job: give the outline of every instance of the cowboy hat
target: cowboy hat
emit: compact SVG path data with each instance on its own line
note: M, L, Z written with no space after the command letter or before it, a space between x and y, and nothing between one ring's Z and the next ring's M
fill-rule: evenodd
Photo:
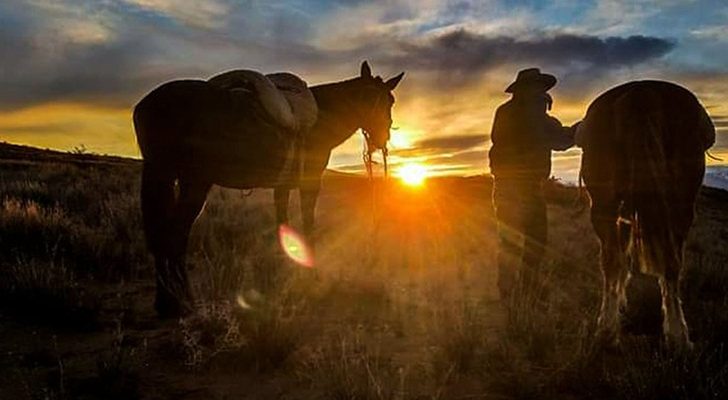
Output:
M540 87L545 93L556 84L557 80L553 75L541 73L540 69L536 68L528 68L518 72L516 80L508 86L505 90L506 93L512 93L521 88L529 86L534 87Z

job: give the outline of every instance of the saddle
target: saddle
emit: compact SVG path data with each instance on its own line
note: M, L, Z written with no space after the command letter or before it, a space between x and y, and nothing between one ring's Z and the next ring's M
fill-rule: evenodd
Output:
M209 79L209 83L232 93L247 97L254 96L271 121L281 128L280 137L284 139L285 145L283 165L277 176L275 184L280 185L295 186L300 179L303 168L303 147L304 133L313 127L318 117L318 109L316 101L306 82L295 75L290 73L276 73L267 75L251 70L233 70L215 76Z
M301 133L313 127L317 119L318 109L316 101L306 82L295 75L290 73L277 73L265 75L259 72L251 70L233 70L214 76L207 81L220 88L243 94L247 96L254 95L271 120L286 131L294 133Z

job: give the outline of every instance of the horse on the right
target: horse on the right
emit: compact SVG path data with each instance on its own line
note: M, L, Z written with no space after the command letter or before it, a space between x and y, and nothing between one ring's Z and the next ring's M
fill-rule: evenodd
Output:
M640 271L657 276L661 288L664 336L667 343L676 347L691 348L691 344L681 304L679 282L683 264L684 246L695 215L695 203L705 172L705 152L715 143L715 128L705 109L691 91L672 83L660 81L634 81L612 88L593 101L576 133L576 142L583 150L580 174L591 198L591 220L601 245L600 259L603 276L603 288L601 306L597 323L597 335L611 345L619 344L620 310L626 306L625 290L630 277L631 266L639 266Z

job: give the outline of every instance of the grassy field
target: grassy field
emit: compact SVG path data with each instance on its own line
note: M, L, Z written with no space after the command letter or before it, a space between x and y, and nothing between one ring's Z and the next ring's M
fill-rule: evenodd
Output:
M294 265L278 250L271 191L240 192L215 188L192 233L189 260L197 302L195 314L182 320L158 322L153 311L154 277L151 260L145 249L139 211L139 162L81 154L63 154L2 145L0 162L0 399L646 399L723 399L728 391L728 193L704 187L698 205L698 215L689 242L682 289L686 316L696 348L691 354L673 354L660 344L659 295L655 281L641 276L632 281L624 326L625 340L620 349L607 351L592 345L601 281L597 263L598 245L585 213L574 206L576 190L555 185L549 189L550 246L544 272L543 294L504 305L498 299L495 283L495 228L490 201L491 182L488 177L431 179L419 190L377 182L373 191L367 179L327 172L317 214L317 264L312 270ZM293 211L294 226L300 226L298 213ZM298 208L295 194L290 209Z

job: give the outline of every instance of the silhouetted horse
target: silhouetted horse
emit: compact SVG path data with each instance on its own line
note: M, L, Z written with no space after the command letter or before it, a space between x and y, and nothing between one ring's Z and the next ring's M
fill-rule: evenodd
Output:
M577 144L583 148L581 173L591 198L591 221L601 243L601 264L604 282L602 302L598 322L599 336L615 346L619 341L619 326L620 308L626 306L625 290L630 276L629 261L638 263L642 271L658 277L662 293L663 329L666 340L673 345L689 347L690 343L680 300L679 279L683 262L684 244L694 217L694 205L705 171L705 152L715 142L715 129L706 111L690 91L674 84L660 81L635 81L616 87L599 96L589 107L585 118L577 132Z
M274 188L278 223L287 223L288 190L299 187L304 228L307 237L312 238L315 206L319 192L321 175L327 164L332 150L361 128L365 131L370 152L386 146L392 122L391 111L394 101L391 92L403 77L403 73L386 81L372 75L368 62L363 62L359 77L336 83L311 87L318 109L318 118L313 128L303 134L303 157L301 178L281 183L280 173L286 162L288 148L279 126L264 117L259 100L254 96L231 95L229 91L205 81L195 80L174 81L161 85L142 99L134 109L134 122L138 142L144 159L141 196L145 235L155 261L157 287L155 307L161 317L178 316L189 311L192 298L185 266L185 258L189 233L206 200L207 193L213 184L233 188Z

